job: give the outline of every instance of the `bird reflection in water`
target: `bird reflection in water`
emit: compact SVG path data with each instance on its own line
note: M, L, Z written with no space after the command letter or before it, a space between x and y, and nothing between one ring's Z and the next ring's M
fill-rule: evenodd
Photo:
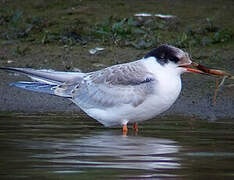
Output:
M180 168L179 158L174 155L179 152L180 147L175 140L157 138L136 136L124 136L119 134L115 134L112 130L107 132L100 132L89 136L85 136L79 139L68 140L60 142L59 141L49 142L33 142L37 144L38 148L49 150L49 153L43 153L34 155L34 158L38 158L41 160L47 161L53 164L63 164L64 168L66 167L72 170L86 169L87 170L91 168L111 168L122 169L151 170L176 169Z

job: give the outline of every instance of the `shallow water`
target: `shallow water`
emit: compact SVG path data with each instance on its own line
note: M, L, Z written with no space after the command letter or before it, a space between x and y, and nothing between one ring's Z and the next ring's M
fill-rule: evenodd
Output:
M103 127L86 116L79 117L37 116L21 116L15 117L0 117L0 179L88 179L160 179L164 178L187 179L234 179L234 124L233 120L219 120L215 122L209 122L205 120L179 118L164 118L151 120L140 125L139 134L135 134L130 128L128 136L123 136L119 128L111 129Z

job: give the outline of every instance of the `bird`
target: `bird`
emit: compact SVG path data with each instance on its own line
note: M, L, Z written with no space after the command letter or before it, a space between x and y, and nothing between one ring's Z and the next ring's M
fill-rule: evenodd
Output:
M179 96L182 88L181 75L186 72L202 73L199 70L191 68L192 62L188 53L177 47L167 44L162 44L149 52L142 58L138 60L126 63L115 65L99 70L87 73L77 72L68 72L49 70L39 70L28 68L1 67L0 69L20 73L30 77L33 81L22 81L11 83L11 85L28 90L64 97L70 100L83 110L89 116L95 119L106 127L118 126L122 127L123 134L126 134L128 130L127 124L133 124L134 131L138 131L137 123L143 121L151 119L170 108Z

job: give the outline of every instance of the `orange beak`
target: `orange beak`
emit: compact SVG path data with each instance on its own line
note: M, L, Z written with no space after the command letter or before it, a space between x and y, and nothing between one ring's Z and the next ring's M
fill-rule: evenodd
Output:
M179 66L185 68L187 72L191 72L200 74L204 74L208 75L210 73L207 73L201 70L192 68L193 67L198 68L199 66L199 64L192 62L191 64L187 65L183 65Z

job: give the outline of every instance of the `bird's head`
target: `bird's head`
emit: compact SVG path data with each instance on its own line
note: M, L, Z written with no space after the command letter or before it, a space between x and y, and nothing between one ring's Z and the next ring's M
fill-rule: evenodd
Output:
M155 57L156 61L162 66L167 66L168 64L172 64L173 66L177 68L180 73L187 72L201 73L201 71L189 67L189 66L193 66L194 64L187 53L182 50L171 45L164 44L166 45L161 45L157 48L148 53L144 58Z

